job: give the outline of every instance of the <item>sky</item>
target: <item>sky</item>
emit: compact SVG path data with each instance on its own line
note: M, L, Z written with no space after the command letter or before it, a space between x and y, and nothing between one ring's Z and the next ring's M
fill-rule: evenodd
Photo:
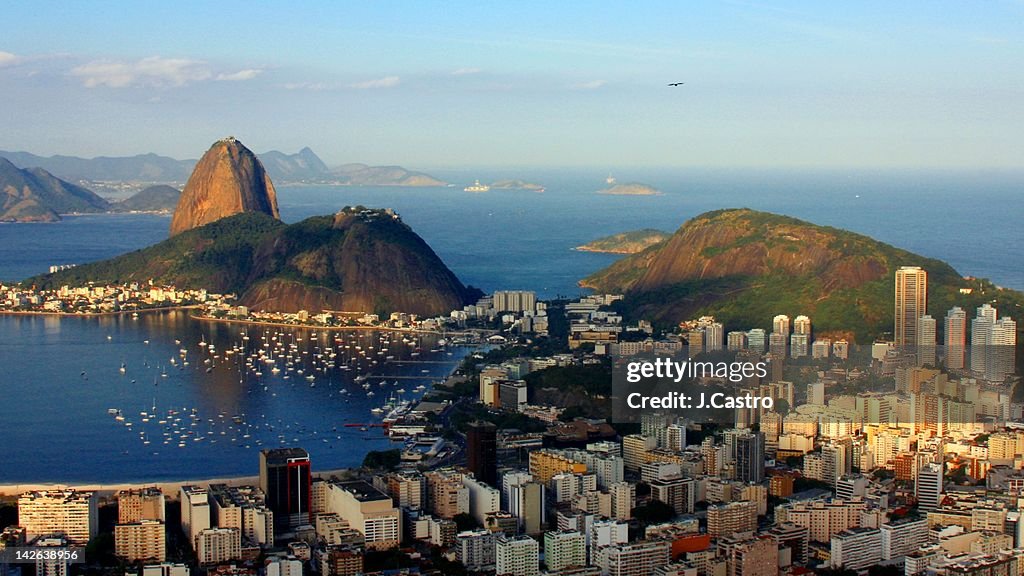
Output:
M233 134L257 152L275 149L292 153L308 145L330 165L356 161L424 169L479 166L838 167L1020 168L1024 156L1024 2L768 2L737 0L698 2L300 2L49 2L16 0L5 4L0 49L0 149L85 156L152 153L195 159L216 139Z

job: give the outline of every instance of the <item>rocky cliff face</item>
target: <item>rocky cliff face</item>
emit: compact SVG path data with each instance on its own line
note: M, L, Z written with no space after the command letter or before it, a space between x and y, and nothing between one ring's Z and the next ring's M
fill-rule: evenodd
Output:
M198 162L182 192L172 219L170 231L172 236L235 214L252 211L264 213L275 218L279 218L275 188L257 156L235 138L226 138L215 143Z

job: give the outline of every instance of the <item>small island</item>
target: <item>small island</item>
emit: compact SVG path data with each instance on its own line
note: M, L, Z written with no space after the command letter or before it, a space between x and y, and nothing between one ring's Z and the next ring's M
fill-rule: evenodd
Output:
M672 234L656 229L644 229L625 232L603 237L583 245L577 246L574 250L580 251L619 254L634 254L642 251L669 238Z
M616 184L604 190L599 191L598 194L613 195L648 196L660 195L664 194L659 190L649 185L638 183L625 183L621 184Z
M527 182L519 179L503 179L494 182L489 186L493 189L524 190L538 191L539 192L544 190L543 186L539 184Z

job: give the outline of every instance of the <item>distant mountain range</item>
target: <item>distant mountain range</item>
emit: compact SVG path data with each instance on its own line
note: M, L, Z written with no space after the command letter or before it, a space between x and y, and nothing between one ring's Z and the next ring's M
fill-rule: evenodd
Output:
M180 160L151 153L127 157L98 157L89 159L71 156L40 156L27 152L0 151L0 156L21 168L42 168L62 179L80 184L105 182L184 184L195 167L196 159ZM444 186L445 182L426 174L407 170L399 166L372 166L355 163L329 168L308 146L294 154L271 151L258 155L267 172L278 184L300 183L361 186Z

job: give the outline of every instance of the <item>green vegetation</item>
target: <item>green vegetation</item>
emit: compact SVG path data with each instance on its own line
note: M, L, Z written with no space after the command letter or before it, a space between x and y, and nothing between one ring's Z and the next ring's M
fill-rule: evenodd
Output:
M603 237L576 248L581 251L627 254L639 253L653 245L659 244L671 237L670 233L655 229L643 229L634 231L625 232Z
M398 448L384 451L369 451L364 458L362 465L364 468L376 470L393 470L400 464L401 458L401 452Z
M969 311L985 302L993 302L1002 313L1020 317L1024 299L1023 293L998 288L986 280L965 279L943 261L923 257L848 231L813 224L789 217L749 210L720 210L692 218L669 240L621 260L580 282L601 291L626 293L626 300L615 305L628 320L649 319L661 328L671 327L680 321L703 315L714 315L729 330L768 327L775 314L810 315L818 332L865 343L891 330L894 303L893 288L896 269L902 266L920 266L929 273L929 313L938 321L941 338L942 319L949 308L958 305Z
M386 315L398 311L429 315L446 312L480 296L478 291L465 288L423 240L406 225L386 212L377 210L328 216L315 216L289 226L261 212L240 213L182 233L153 246L110 259L26 280L42 288L55 288L64 285L80 286L90 282L113 284L150 281L185 289L205 289L219 293L232 293L241 297L242 303L263 309L290 311L324 308L358 310Z
M177 205L181 192L176 188L166 185L155 185L144 189L123 201L111 204L111 210L119 212L172 212Z

